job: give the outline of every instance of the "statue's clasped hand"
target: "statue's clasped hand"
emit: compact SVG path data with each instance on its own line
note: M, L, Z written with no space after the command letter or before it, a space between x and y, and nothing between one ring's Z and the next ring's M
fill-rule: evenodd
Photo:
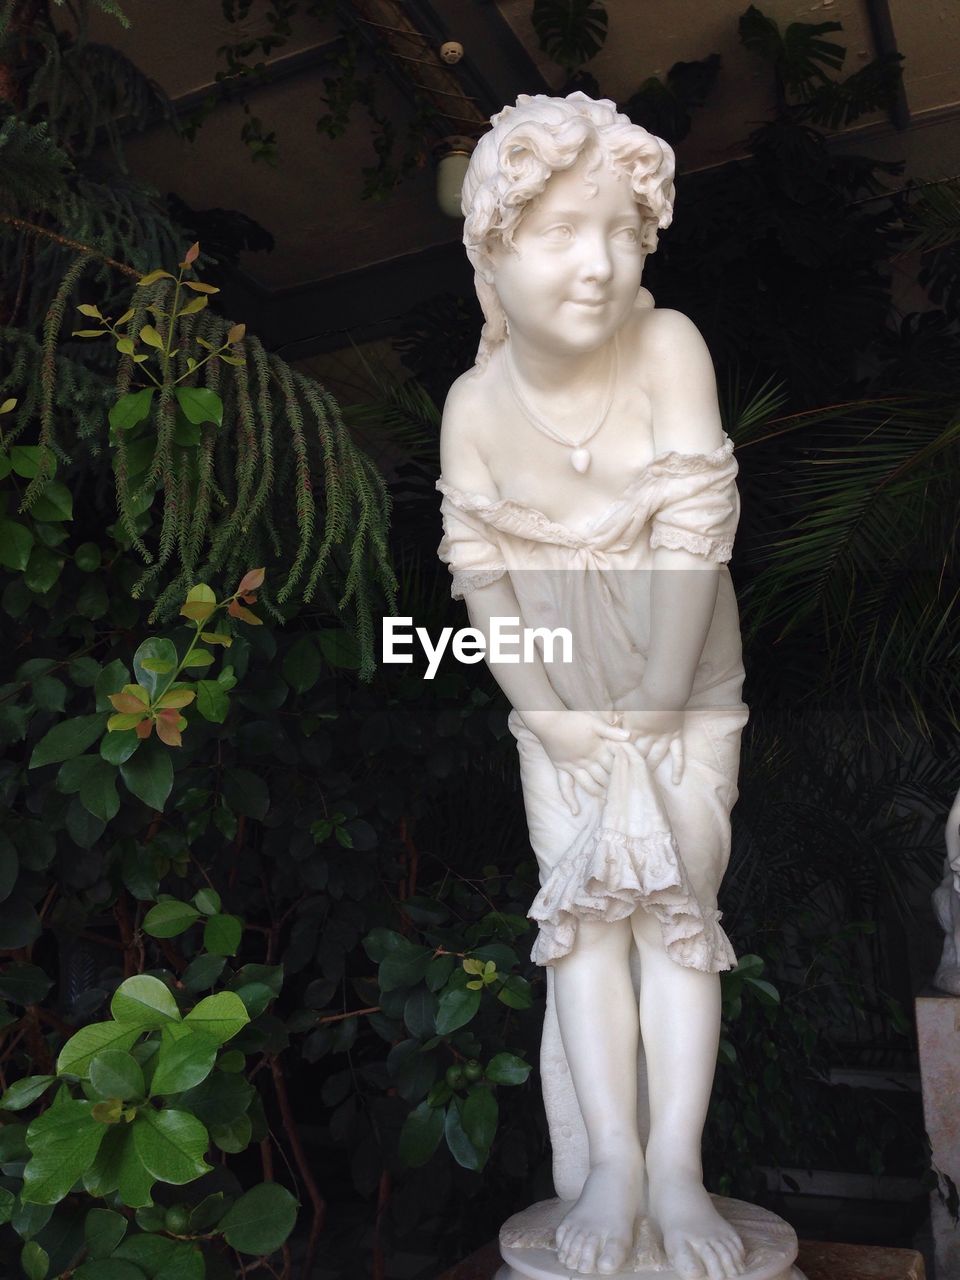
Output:
M537 736L557 770L560 793L570 812L575 816L580 812L575 783L590 795L599 796L605 791L614 759L613 744L635 753L636 749L630 742L631 734L629 730L596 713L562 709L527 714L524 718L528 728Z
M683 738L684 714L682 710L670 708L648 708L630 712L632 741L645 759L650 773L655 773L667 755L671 760L671 780L675 786L681 782L685 764Z

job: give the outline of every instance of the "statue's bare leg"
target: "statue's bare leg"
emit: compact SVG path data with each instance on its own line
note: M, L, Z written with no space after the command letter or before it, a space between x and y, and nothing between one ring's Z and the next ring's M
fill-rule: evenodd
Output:
M637 1219L643 1213L644 1190L643 1158L637 1131L636 1084L638 1041L638 1009L628 963L632 939L629 920L614 923L580 922L573 950L555 965L555 996L560 1033L589 1140L590 1171L580 1197L556 1231L558 1260L572 1271L608 1274L621 1270L633 1246Z
M668 1260L680 1276L724 1280L743 1271L744 1251L739 1235L717 1212L703 1185L701 1154L702 1133L713 1082L720 1025L720 977L681 966L667 956L657 921L642 909L631 920L641 960L640 1022L647 1061L651 1125L646 1151L650 1213L661 1233Z

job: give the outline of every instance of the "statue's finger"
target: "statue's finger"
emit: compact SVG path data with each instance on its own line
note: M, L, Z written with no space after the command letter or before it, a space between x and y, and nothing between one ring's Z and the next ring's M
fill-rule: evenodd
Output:
M628 729L608 724L599 720L596 729L597 733L601 736L619 742L628 741L630 737L630 732Z
M602 789L593 779L585 768L579 767L574 772L574 776L578 784L589 794L597 796L602 795Z
M558 769L557 773L559 789L562 797L572 815L576 817L579 813L579 803L576 797L573 779L569 773Z
M670 754L672 762L672 782L677 786L682 780L685 764L685 756L682 737L678 735L670 742Z
M591 777L605 790L609 780L608 775L602 765L594 761L592 761L585 766Z

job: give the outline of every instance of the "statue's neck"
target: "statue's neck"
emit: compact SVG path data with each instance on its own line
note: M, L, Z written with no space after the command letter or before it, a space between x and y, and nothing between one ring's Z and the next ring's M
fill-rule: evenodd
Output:
M520 335L508 337L510 353L516 374L526 388L534 394L546 397L574 394L604 385L608 376L612 354L609 344L587 352L550 351L527 341Z

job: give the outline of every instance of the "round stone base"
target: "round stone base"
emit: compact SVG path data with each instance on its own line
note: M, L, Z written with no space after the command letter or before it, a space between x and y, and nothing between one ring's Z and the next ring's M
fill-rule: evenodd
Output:
M554 1231L572 1206L571 1202L554 1199L540 1202L513 1216L500 1229L500 1249L505 1264L498 1272L495 1280L565 1280L576 1275L558 1261L554 1244ZM712 1196L717 1211L739 1232L746 1251L746 1265L739 1280L805 1280L793 1265L798 1253L797 1237L792 1228L775 1214L744 1202ZM633 1256L625 1268L608 1280L635 1280L639 1276L659 1280L683 1280L668 1264L648 1222L644 1221L640 1227Z

